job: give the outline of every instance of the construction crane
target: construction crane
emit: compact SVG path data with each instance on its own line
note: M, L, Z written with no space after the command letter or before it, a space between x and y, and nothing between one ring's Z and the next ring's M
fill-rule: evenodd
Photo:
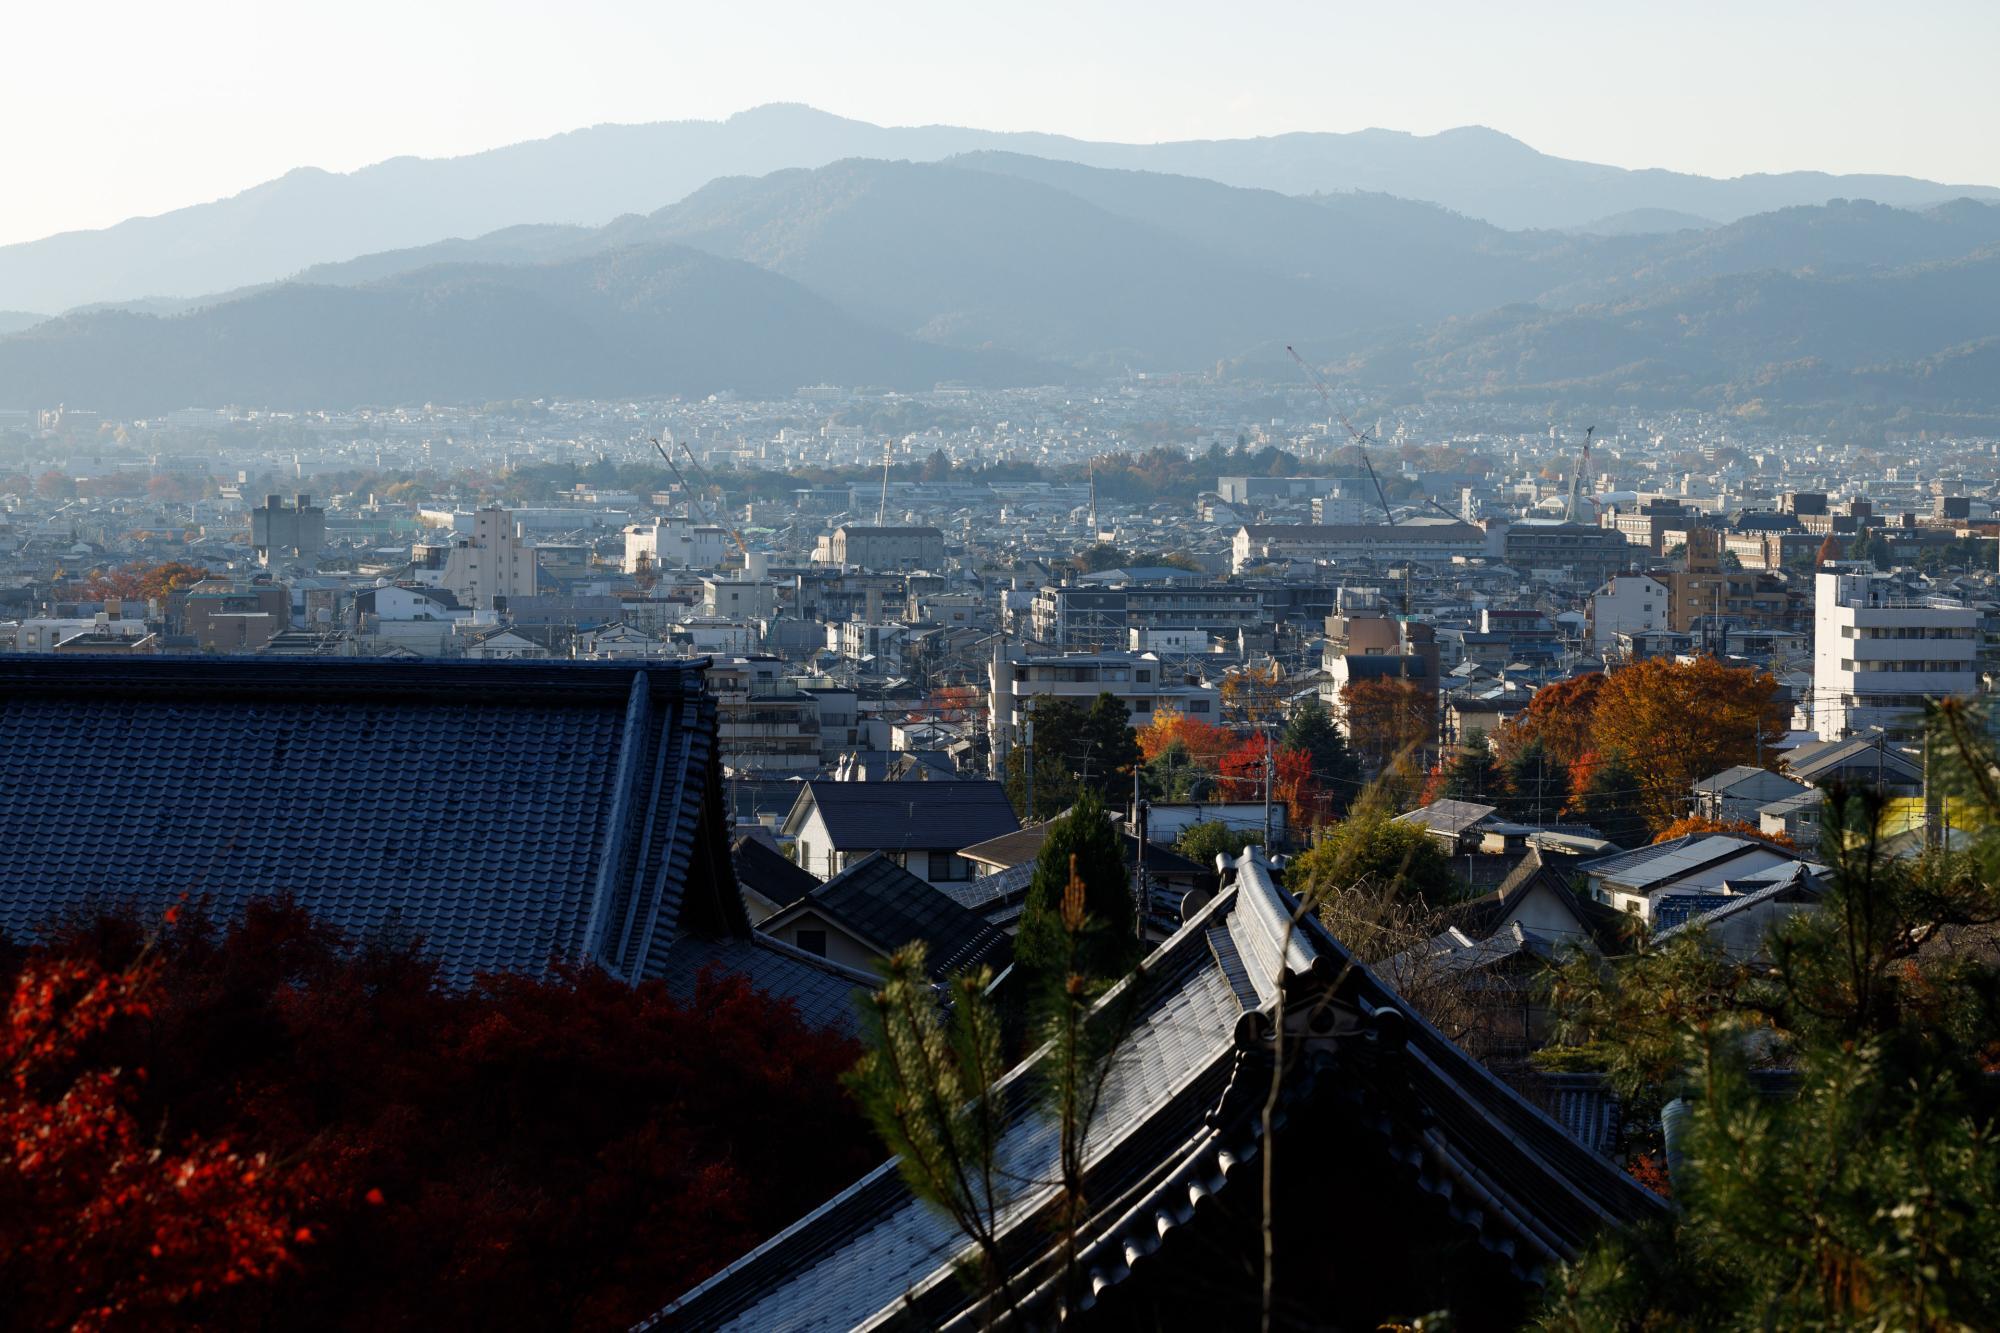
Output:
M689 495L691 503L701 503L708 519L728 532L743 557L746 571L751 563L747 545L740 533L732 524L720 519L707 507L674 460L660 437L648 436L649 440ZM692 466L698 469L700 465L686 445L678 441L671 431L663 428L662 435L682 450Z
M1575 508L1578 498L1582 478L1588 469L1592 442L1595 426L1587 427L1581 444L1577 461L1571 477L1565 513L1565 523L1575 522Z
M1335 405L1329 389L1291 345L1287 344L1286 349L1317 390L1332 417L1337 420L1356 444L1388 525L1395 526L1396 521L1379 478L1374 469L1367 448L1371 437L1357 429Z
M885 523L887 492L889 484L893 447L893 436L885 437L885 444L881 490L878 506L877 527L882 527Z

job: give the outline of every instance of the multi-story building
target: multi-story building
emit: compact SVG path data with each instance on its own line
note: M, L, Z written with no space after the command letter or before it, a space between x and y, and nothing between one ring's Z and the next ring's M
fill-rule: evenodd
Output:
M873 526L843 525L822 541L825 563L849 565L868 570L942 570L945 562L943 536L939 528L924 526Z
M315 560L326 541L326 522L323 508L311 505L309 496L301 492L290 507L277 495L267 495L265 506L251 509L252 543L260 563L267 566L273 563Z
M1620 633L1658 632L1668 628L1668 589L1663 583L1647 575L1620 575L1607 580L1591 597L1587 614L1587 624L1592 651L1601 654L1614 650Z
M819 701L781 676L786 664L774 658L750 657L718 662L707 671L708 684L718 703L718 747L724 764L734 773L767 775L816 772L823 763Z
M1581 523L1524 521L1508 526L1502 546L1504 562L1516 569L1562 571L1575 583L1592 587L1632 565L1632 548L1618 531Z
M205 653L258 652L273 638L290 628L290 593L283 584L263 583L239 589L203 587L190 591L183 600L181 613L186 630Z
M1220 691L1169 667L1157 654L1124 651L1078 654L1003 657L997 647L989 672L989 687L992 704L989 723L996 764L1021 737L1021 727L1031 713L1036 699L1043 697L1067 698L1087 707L1102 693L1110 693L1123 704L1134 727L1144 728L1160 708L1172 708L1191 718L1210 723L1220 721Z
M472 537L447 546L421 545L416 548L413 572L419 582L451 591L461 606L487 611L506 604L507 599L534 596L537 588L536 548L526 540L508 510L497 507L479 509L474 516Z
M1925 700L1974 694L1978 688L1981 610L1935 598L1912 598L1866 563L1836 562L1823 567L1815 578L1813 721L1821 740L1836 740L1878 728L1893 735L1911 733L1920 726Z
M1455 558L1487 555L1487 533L1478 526L1461 522L1415 520L1394 525L1251 524L1239 528L1232 545L1232 569L1239 573L1252 565L1278 559L1308 562L1371 561L1377 563L1448 563Z
M1616 507L1606 510L1601 519L1602 526L1621 534L1626 542L1657 556L1665 553L1665 534L1670 531L1684 531L1699 524L1703 517L1701 512L1674 498L1643 499L1634 507Z
M709 569L719 567L734 544L726 530L718 526L698 524L685 517L660 517L650 522L630 525L624 529L624 572L631 574L654 570L682 568Z
M1131 630L1196 629L1206 633L1233 634L1240 629L1268 624L1261 590L1242 586L1177 584L1165 586L1134 586L1112 589L1073 585L1046 585L1036 593L1031 619L1032 632L1039 643L1062 650L1113 650L1128 643Z
M1346 730L1346 689L1356 682L1389 679L1404 681L1435 698L1439 687L1439 649L1434 625L1405 616L1393 615L1378 605L1343 606L1341 610L1325 619L1326 638L1322 660L1321 699L1339 726Z
M1729 570L1722 556L1722 532L1709 528L1690 529L1684 551L1684 569L1658 575L1668 590L1668 628L1680 633L1693 632L1698 626L1783 629L1802 617L1802 611L1789 589L1772 574L1754 570Z

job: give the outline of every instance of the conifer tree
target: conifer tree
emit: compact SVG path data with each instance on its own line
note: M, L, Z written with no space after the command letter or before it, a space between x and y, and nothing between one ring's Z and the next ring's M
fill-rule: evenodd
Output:
M1031 1002L1070 969L1098 978L1116 978L1128 971L1139 955L1135 910L1120 836L1108 818L1102 801L1093 790L1085 789L1070 812L1050 826L1031 880L1016 939L1015 964ZM1076 967L1065 966L1071 946L1066 939L1060 910L1071 878L1072 866L1084 885L1086 911L1092 922L1090 934L1077 948Z

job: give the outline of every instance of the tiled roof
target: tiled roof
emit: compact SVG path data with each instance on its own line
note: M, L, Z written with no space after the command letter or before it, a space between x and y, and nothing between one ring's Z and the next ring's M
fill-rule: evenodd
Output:
M983 964L1003 965L1011 950L1009 939L952 898L879 852L868 855L811 891L804 906L825 913L885 953L917 940L928 944L929 972L940 978Z
M1279 995L1326 997L1326 1037L1307 1036L1283 1083L1283 1115L1302 1124L1355 1103L1367 1129L1290 1137L1284 1182L1309 1174L1315 1154L1368 1151L1411 1163L1406 1203L1411 1228L1448 1228L1467 1243L1458 1252L1522 1283L1580 1250L1602 1226L1660 1216L1662 1204L1422 1021L1278 887L1258 855L1239 861L1234 881L1149 956L1137 994L1137 1008L1091 1129L1085 1184L1092 1209L1079 1228L1077 1257L1087 1305L1115 1301L1124 1282L1158 1282L1184 1264L1199 1265L1205 1282L1232 1281L1234 1252L1202 1243L1198 1228L1257 1213L1255 1157L1263 1146L1260 1110L1271 1079L1267 1037ZM640 1326L646 1328L834 1330L858 1327L941 1328L985 1323L955 1271L967 1241L942 1214L912 1197L891 1163L887 1163ZM999 1085L1003 1122L996 1155L1014 1192L1000 1215L1023 1324L1053 1323L1062 1257L1048 1237L1056 1196L1057 1127L1032 1095L1032 1061ZM1379 1197L1365 1205L1371 1220L1386 1211Z
M1452 799L1442 799L1395 817L1395 822L1417 825L1435 833L1454 837L1491 818L1498 811L1495 806Z
M758 931L747 938L731 936L713 940L686 936L670 945L659 977L672 993L684 999L693 995L698 977L707 968L744 975L755 988L793 1001L806 1023L859 1036L860 1028L856 995L878 984L873 977L797 949Z
M1017 829L1019 825L1001 784L991 780L874 783L816 780L804 785L787 826L795 826L809 803L816 804L837 850L915 849L959 849Z
M710 936L748 934L722 829L713 701L702 689L702 664L400 663L313 659L234 660L0 658L0 930L22 939L64 914L127 902L157 912L184 894L208 899L224 916L255 897L285 894L352 936L392 927L422 936L454 982L484 971L545 972L552 959L595 960L622 977L655 976L670 942L683 931Z
M732 847L736 876L740 885L757 893L772 904L782 907L811 892L820 882L817 877L759 839L746 835L737 837Z

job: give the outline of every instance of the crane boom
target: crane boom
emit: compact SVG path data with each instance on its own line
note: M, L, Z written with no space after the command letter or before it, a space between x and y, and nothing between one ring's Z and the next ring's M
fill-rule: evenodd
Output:
M1571 523L1575 521L1575 508L1579 495L1581 480L1588 467L1591 450L1591 443L1595 427L1587 427L1579 452L1578 458L1571 477L1564 522Z
M698 501L697 493L679 467L675 464L660 437L647 437L674 474L688 492L692 503ZM728 532L744 559L746 570L750 563L747 546L738 530L732 524L718 520L711 510L706 517ZM691 466L700 467L691 451L668 430L663 430L664 439L671 441L687 455Z
M1367 451L1369 437L1354 427L1347 417L1334 404L1329 390L1322 380L1303 359L1291 345L1287 344L1286 349L1316 389L1332 416L1337 419L1361 452L1361 457L1388 525L1395 526L1396 521L1386 498L1386 494Z

